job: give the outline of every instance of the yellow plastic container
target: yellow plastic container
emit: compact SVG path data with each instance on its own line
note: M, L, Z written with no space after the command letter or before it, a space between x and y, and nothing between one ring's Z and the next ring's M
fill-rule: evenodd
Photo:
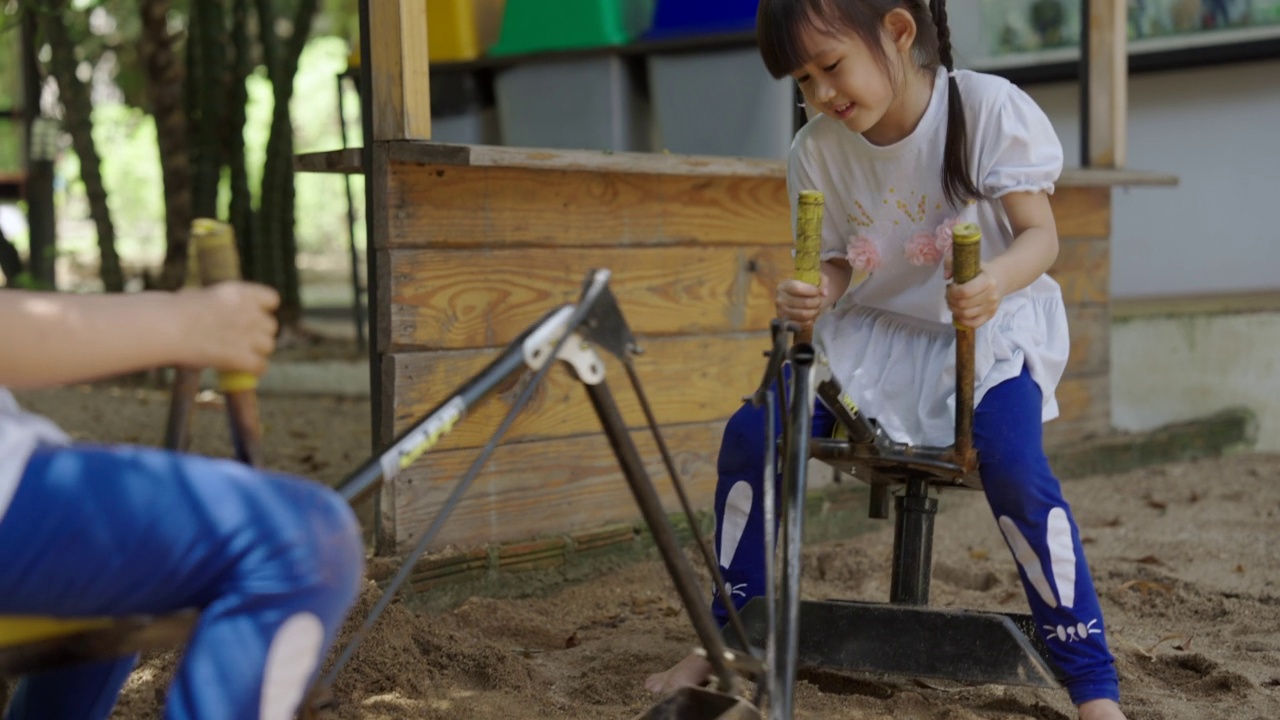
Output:
M485 53L498 39L505 4L505 0L427 0L429 59L433 62L468 61L476 59Z

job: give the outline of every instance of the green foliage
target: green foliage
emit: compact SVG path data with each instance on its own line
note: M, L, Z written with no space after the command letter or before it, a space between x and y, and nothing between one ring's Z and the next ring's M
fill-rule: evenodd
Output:
M137 108L118 102L98 104L93 112L94 134L103 162L103 176L116 229L118 250L126 263L155 265L163 255L165 242L163 186L153 119ZM334 37L313 38L301 57L292 106L296 152L331 150L342 147L337 111L337 75L344 69L348 52L347 42ZM345 190L340 176L303 174L297 176L297 239L301 252L343 252L348 242ZM256 207L273 105L271 85L262 68L247 80L249 103L246 109L245 150L250 185ZM78 180L79 166L73 152L69 148L58 165L59 176L68 179L66 206L73 218L86 216L83 185ZM96 241L90 224L71 222L60 227L60 243L64 251L96 254ZM359 146L359 101L348 85L346 101L349 137L352 145ZM224 176L220 196L220 212L225 213L230 194L228 181ZM355 178L353 190L358 209L363 207L363 178ZM363 247L364 227L357 226L357 241Z
M21 124L10 119L0 116L0 173L20 171L22 167L23 137L23 129ZM0 106L1 111L4 106Z
M11 281L8 287L27 290L48 290L43 284L28 272L24 271Z

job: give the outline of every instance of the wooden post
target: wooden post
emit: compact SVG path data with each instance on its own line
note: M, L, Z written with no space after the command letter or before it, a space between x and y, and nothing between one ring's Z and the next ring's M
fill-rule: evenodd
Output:
M374 141L411 140L430 139L431 130L429 64L426 3L422 0L370 0L368 10L370 43L368 53L371 60L370 76L372 81L373 137Z
M1084 91L1086 116L1084 120L1086 129L1083 160L1090 167L1124 168L1126 161L1127 71L1127 2L1123 0L1086 0L1087 29L1082 50L1085 55Z

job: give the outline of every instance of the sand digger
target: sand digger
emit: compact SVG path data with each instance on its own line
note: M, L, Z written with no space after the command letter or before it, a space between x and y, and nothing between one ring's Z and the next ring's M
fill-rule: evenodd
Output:
M729 607L729 624L718 629L614 400L597 350L616 356L626 370L687 514L693 513L630 359L640 350L609 287L609 270L590 271L578 302L551 311L507 347L504 352L380 453L355 470L337 489L353 505L429 451L484 398L516 374L531 373L508 413L385 589L382 597L312 690L301 714L319 718L331 701L329 688L389 603L551 367L563 360L584 385L713 670L711 688L684 688L661 700L638 718L732 719L792 717L795 674L800 663L833 666L854 671L949 677L964 681L1054 685L1053 673L1010 617L928 609L929 552L935 501L928 494L934 487L978 487L971 441L973 332L959 330L957 441L952 448L913 448L892 443L854 408L831 380L811 386L812 369L822 364L813 346L790 325L775 321L765 377L752 401L765 404L786 403L783 437L780 561L768 564L771 593L747 606L741 618ZM891 603L800 603L799 583L806 466L811 455L871 483L872 515L885 518L890 490L900 486ZM68 620L0 618L0 673L14 675L66 663L180 643L197 615L194 611L169 617ZM848 437L838 440L809 438L810 400L815 394L836 413ZM239 456L251 460L256 433L244 402L232 420ZM957 280L977 271L977 243L960 240L966 234L957 227ZM798 238L814 238L821 223L820 197L809 197L815 212L802 213ZM781 401L772 391L785 363L793 365L789 390ZM813 272L817 251L802 246L797 253L800 270ZM724 584L707 543L696 542L715 581ZM766 544L772 547L775 518L766 517ZM171 422L183 416L176 393ZM238 385L235 390L251 395L253 389Z
M561 359L570 365L585 386L648 524L687 606L703 610L692 615L702 645L709 648L722 687L740 690L744 685L739 679L742 668L752 673L758 664L753 658L726 649L711 616L700 599L701 592L629 435L604 378L604 365L595 350L599 347L623 359L638 392L642 392L628 358L639 350L608 286L610 272L601 269L588 274L580 302L551 311L516 340L500 356L383 451L357 468L337 489L353 505L426 453L463 418L468 409L516 374L532 371L533 375L472 467L458 482L452 494L361 626L308 696L301 715L317 718L330 701L329 687L408 576L418 557L425 551L486 460L551 368ZM92 660L182 645L198 618L196 609L161 617L71 618L0 616L0 676L12 677ZM260 458L254 387L243 378L229 378L222 388L239 399L229 411L237 458L250 463ZM175 383L166 436L175 447L185 446L188 414L196 386L189 375L181 375ZM198 255L207 268L236 267L233 243L226 242L225 227L193 235ZM744 717L754 717L754 709L732 693L686 692L702 708L741 707ZM203 276L204 283L225 279L212 270ZM660 445L670 470L675 466L664 445ZM640 394L650 422L653 414Z

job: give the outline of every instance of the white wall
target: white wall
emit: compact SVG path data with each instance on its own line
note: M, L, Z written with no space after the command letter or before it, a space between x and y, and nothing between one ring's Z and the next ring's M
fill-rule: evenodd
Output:
M1259 62L1131 76L1129 87L1128 168L1175 174L1181 179L1179 187L1118 189L1114 195L1112 295L1117 298L1251 291L1280 291L1280 59ZM1026 88L1051 118L1063 142L1069 165L1079 165L1079 86L1075 82Z
M1116 298L1280 290L1280 60L1131 76L1129 85L1128 168L1177 174L1179 187L1118 189L1113 194L1112 295ZM1258 415L1258 450L1280 451L1280 313L1241 313L1117 319L1112 326L1112 421L1118 429L1138 431L1205 416L1228 406L1247 406ZM1048 113L1062 139L1069 164L1080 164L1079 86L1075 82L1026 88Z
M1280 452L1280 313L1242 313L1238 314L1118 319L1112 325L1112 421L1118 429L1140 431L1179 421L1200 418L1225 408L1243 406L1253 409L1258 419L1257 450Z

